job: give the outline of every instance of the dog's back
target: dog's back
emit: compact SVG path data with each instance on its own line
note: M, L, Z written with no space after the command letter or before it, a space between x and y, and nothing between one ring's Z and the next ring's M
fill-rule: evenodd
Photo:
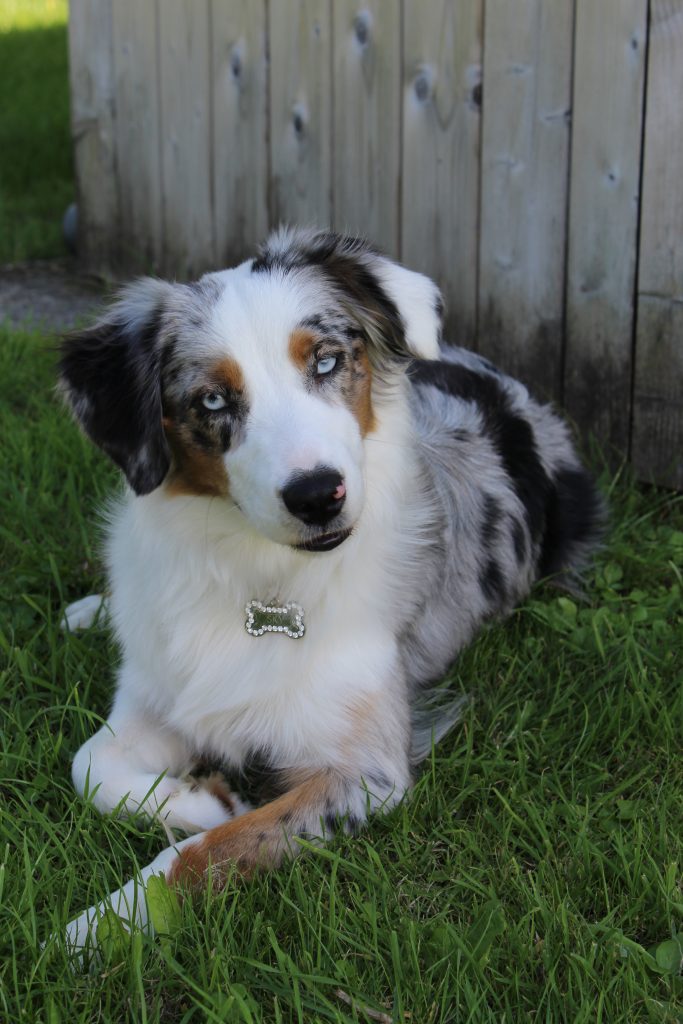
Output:
M426 511L419 562L420 599L402 644L410 678L418 685L439 678L485 619L507 613L527 593L534 580L559 573L565 583L576 576L599 540L604 516L602 503L592 480L579 461L567 427L548 405L539 405L520 383L505 375L480 356L463 349L444 346L441 360L414 360L408 372L411 385L410 405L415 425L415 440L422 468L421 507Z

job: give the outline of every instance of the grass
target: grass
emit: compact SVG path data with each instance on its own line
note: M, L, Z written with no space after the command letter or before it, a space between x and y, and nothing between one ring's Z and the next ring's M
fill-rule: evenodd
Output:
M166 843L162 831L101 817L73 795L69 777L70 757L107 712L116 653L106 633L64 636L56 628L63 603L100 586L95 508L114 485L114 472L80 436L52 395L52 357L39 335L6 331L0 335L0 424L3 458L0 504L2 603L0 874L0 1021L282 1022L367 1021L363 1006L415 1024L458 1021L683 1022L680 946L671 936L683 930L682 854L683 616L683 505L680 498L605 477L614 516L609 542L589 583L588 602L579 604L548 589L538 591L509 621L488 629L460 660L453 674L453 688L477 694L461 726L437 748L409 800L357 839L342 839L252 883L229 885L221 897L184 903L172 936L155 940L139 937L89 974L73 973L61 945L38 945L76 913L128 877L134 862L145 863Z
M67 34L66 30L67 0L0 0L0 94L3 98L0 118L0 264L38 258L51 258L65 255L61 223L65 209L74 198L74 189L69 117Z

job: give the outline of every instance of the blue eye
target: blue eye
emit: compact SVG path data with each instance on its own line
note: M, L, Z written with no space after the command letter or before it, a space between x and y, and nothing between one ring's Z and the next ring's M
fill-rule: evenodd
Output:
M202 398L202 403L205 408L210 411L217 411L223 409L227 404L225 399L220 393L207 393Z
M337 363L337 356L327 356L317 361L316 368L317 375L322 375L329 374L335 367Z

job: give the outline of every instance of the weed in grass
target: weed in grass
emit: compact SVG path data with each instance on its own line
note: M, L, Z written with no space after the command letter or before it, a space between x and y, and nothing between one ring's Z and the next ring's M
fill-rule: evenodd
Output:
M164 940L113 938L108 957L89 974L73 973L63 947L38 945L81 910L129 877L134 863L147 863L166 842L162 830L101 817L73 795L69 778L71 756L108 711L116 652L107 634L64 635L57 630L62 604L102 585L95 512L117 480L103 458L83 440L53 395L53 356L39 334L0 331L0 421L3 487L0 492L1 647L0 1020L200 1022L365 1021L370 1012L420 1024L460 1021L679 1022L683 1019L680 961L683 909L681 820L683 773L679 752L683 730L682 655L683 501L605 476L613 516L608 543L582 601L543 587L507 621L486 630L455 666L450 682L457 691L476 695L461 724L433 753L408 801L355 840L343 838L247 885L232 879L222 894L165 908Z

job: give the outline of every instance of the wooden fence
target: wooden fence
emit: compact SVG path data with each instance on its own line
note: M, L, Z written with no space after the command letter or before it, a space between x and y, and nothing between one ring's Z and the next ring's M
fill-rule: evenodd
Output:
M241 260L277 222L315 223L364 234L405 263L438 279L447 300L450 338L478 349L564 406L578 424L616 452L629 454L639 476L683 488L683 0L71 0L70 31L72 114L83 257L93 270L117 274L150 271L184 278Z

